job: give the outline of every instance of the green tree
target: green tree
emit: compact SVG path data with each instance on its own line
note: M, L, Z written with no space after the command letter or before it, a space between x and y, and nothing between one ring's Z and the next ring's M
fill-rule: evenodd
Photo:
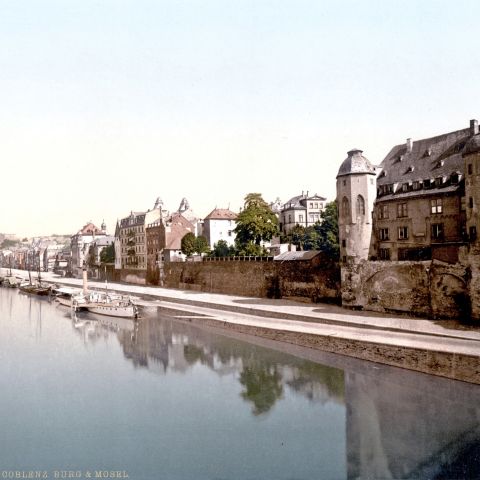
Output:
M100 260L102 264L113 263L115 260L115 251L114 244L112 243L103 249L100 254Z
M235 248L233 247L228 245L228 243L224 240L219 240L214 246L213 251L212 249L211 255L214 257L224 257L231 256L235 255Z
M269 206L263 199L260 193L250 193L245 198L244 208L239 214L237 218L237 225L235 229L236 237L236 243L238 251L254 251L257 255L264 251L261 246L261 241L269 241L278 231L278 219Z
M195 235L191 232L188 233L182 237L181 244L181 249L182 253L189 257L195 253L196 249L196 239Z
M337 205L335 201L327 203L325 208L321 213L321 222L314 227L319 236L318 243L318 249L319 249L325 252L334 260L338 260L340 250L339 245L338 222L338 216Z
M204 236L200 236L195 239L195 252L199 254L206 253L208 253L210 250L207 238Z

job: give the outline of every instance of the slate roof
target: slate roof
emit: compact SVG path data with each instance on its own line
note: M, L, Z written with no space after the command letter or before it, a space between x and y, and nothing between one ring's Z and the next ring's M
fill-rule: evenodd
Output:
M451 179L452 175L464 176L464 161L462 155L470 135L470 129L467 128L437 136L412 142L412 148L409 152L406 144L397 145L392 148L381 164L382 169L377 178L377 187L394 184L394 192L383 196L380 189L378 200L387 200L399 198L454 192L460 188L458 179L454 183ZM402 184L413 185L414 182L420 182L420 189L414 190L402 191ZM434 184L435 179L443 178L439 185ZM431 181L429 186L423 185L425 180Z
M368 174L375 174L375 168L367 158L362 155L363 151L356 148L349 151L346 159L342 163L340 167L338 172L337 177L342 176L353 174L367 173Z
M144 225L146 212L133 212L133 210L129 216L124 218L120 220L120 225L122 228L127 227L142 225Z
M299 209L304 210L306 209L306 202L310 200L323 201L327 199L316 194L312 196L308 196L304 194L297 196L293 197L289 200L283 205L282 211Z
M236 220L237 216L237 214L228 209L221 209L215 208L206 218L205 216L205 220L209 219L214 220Z

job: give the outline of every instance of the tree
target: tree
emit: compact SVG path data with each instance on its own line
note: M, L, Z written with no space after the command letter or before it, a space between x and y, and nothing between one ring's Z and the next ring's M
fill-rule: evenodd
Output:
M213 251L212 249L211 255L214 257L224 257L231 256L235 255L235 248L233 247L228 245L228 243L224 240L219 240L214 246Z
M17 245L18 241L8 239L4 239L0 246L0 248L5 249L7 249L16 245Z
M182 253L189 257L195 253L196 249L196 239L195 235L191 232L190 232L183 236L183 237L181 241L181 249Z
M338 214L337 205L335 201L327 203L325 208L321 213L321 222L314 227L319 236L318 243L318 248L331 256L333 260L338 260L340 249L339 245L338 222Z
M200 236L195 239L195 252L199 254L206 253L210 251L210 250L207 238L204 236Z
M115 251L114 244L112 243L103 249L100 254L100 260L102 264L113 263L115 260Z
M250 193L245 198L244 208L239 214L237 218L237 225L235 229L236 237L236 244L239 251L252 251L256 254L262 254L261 241L269 241L278 231L278 219L269 206L263 199L260 193Z

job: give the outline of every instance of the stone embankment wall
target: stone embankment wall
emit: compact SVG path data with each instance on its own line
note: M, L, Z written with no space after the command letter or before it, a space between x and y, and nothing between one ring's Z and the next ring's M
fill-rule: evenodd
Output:
M122 269L120 272L120 281L133 284L142 285L146 285L146 270Z
M395 262L367 261L342 267L342 306L382 312L397 312L436 318L466 318L470 316L471 307L470 296L470 286L471 270L469 266L461 263L450 264L434 260L422 262Z
M186 289L207 292L267 298L283 298L288 297L305 298L315 302L320 301L340 302L340 270L338 266L327 258L319 256L312 261L264 261L260 262L250 261L187 262L173 262L165 265L164 271L165 277L165 287Z

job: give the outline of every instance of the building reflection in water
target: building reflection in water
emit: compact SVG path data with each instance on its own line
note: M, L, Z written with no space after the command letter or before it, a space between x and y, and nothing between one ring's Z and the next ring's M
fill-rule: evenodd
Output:
M224 330L220 336L217 330L196 326L187 321L168 318L144 318L138 322L98 321L87 323L79 329L89 341L95 341L110 332L115 332L126 357L138 368L145 368L162 376L172 372L185 372L196 365L202 365L219 375L236 375L241 386L241 396L250 406L253 416L266 415L284 396L286 389L295 394L301 395L313 402L346 404L346 426L348 478L354 479L441 478L480 478L480 390L478 386L417 373L296 347L295 355L286 355L283 344L269 342L265 349L260 338L256 340L257 345L240 341L238 335ZM319 363L308 360L317 355Z

